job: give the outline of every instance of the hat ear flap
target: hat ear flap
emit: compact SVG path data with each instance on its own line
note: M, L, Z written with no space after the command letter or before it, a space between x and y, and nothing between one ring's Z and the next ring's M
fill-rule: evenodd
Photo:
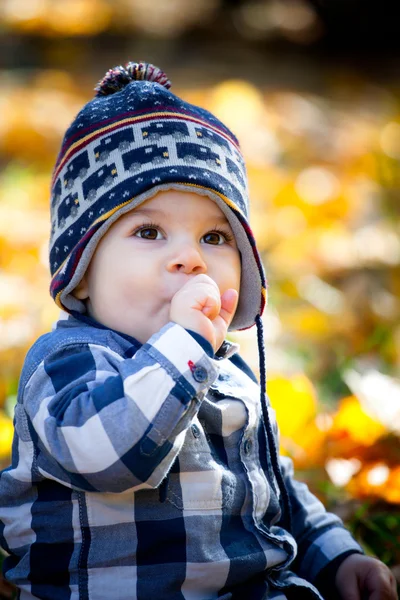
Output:
M81 280L76 287L72 290L71 294L76 298L83 301L88 299L89 297L89 292L86 274L82 277L82 279Z

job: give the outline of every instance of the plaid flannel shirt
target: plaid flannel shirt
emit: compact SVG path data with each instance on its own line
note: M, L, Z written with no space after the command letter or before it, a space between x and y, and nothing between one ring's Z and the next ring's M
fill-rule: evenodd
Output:
M53 331L39 339L27 355L21 378L15 420L12 465L0 475L0 543L9 555L4 568L6 578L19 586L20 599L75 600L149 600L185 600L289 598L293 589L295 598L322 598L312 583L335 559L361 550L337 517L327 512L304 485L294 481L289 461L282 461L283 474L292 503L293 525L292 535L280 526L280 492L274 475L261 417L258 386L234 354L235 348L226 343L217 357L212 356L207 341L175 324L168 324L141 346L132 338L70 316L59 321ZM297 554L295 573L288 569Z

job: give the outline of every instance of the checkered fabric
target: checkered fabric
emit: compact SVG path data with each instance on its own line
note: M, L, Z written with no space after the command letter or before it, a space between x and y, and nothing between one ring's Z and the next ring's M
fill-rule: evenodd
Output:
M132 338L109 330L85 318L68 316L31 348L24 365L15 416L15 433L11 466L0 474L0 545L10 554L5 563L5 576L20 588L20 599L73 600L147 600L154 597L164 600L242 600L322 598L312 583L330 562L343 554L361 550L336 516L326 512L320 502L293 478L290 462L282 460L282 472L293 510L293 530L291 535L280 526L281 500L263 430L258 386L227 342L215 358L205 340L170 322L142 346ZM278 431L271 407L270 418L275 437ZM288 570L297 552L296 574ZM160 486L166 493L161 500Z
M160 190L177 189L195 192L209 197L217 203L230 222L241 254L242 273L238 307L230 329L241 329L254 326L256 316L262 314L266 293L265 277L248 219L248 193L245 166L238 142L233 133L208 111L183 101L158 82L143 80L133 80L127 77L123 85L110 95L98 95L84 107L67 130L54 172L51 197L51 221L50 264L52 276L51 293L57 304L67 310L84 312L84 304L70 293L79 282L101 237L118 217L152 197ZM143 68L134 72L144 78Z

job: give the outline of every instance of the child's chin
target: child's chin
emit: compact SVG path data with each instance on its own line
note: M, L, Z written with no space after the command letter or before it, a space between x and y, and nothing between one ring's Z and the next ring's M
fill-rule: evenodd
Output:
M126 328L121 332L129 335L134 338L142 344L146 343L149 339L171 321L169 318L167 319L158 320L152 327L140 328L131 327L130 329Z

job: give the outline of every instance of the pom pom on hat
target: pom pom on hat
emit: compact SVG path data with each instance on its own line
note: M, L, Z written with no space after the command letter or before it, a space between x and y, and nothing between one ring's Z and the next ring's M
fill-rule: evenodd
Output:
M96 96L104 96L116 93L121 90L127 85L133 81L138 81L143 80L158 83L167 89L171 88L171 83L164 71L149 63L139 62L129 62L124 66L117 66L108 70L104 77L99 82L94 89L97 93Z

